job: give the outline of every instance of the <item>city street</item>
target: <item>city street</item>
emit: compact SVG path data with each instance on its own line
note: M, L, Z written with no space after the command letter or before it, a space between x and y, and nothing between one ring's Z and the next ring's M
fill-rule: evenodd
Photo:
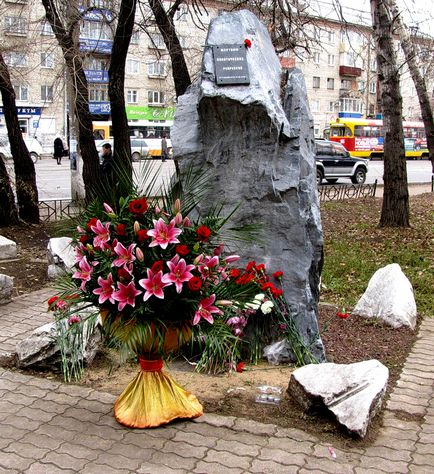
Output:
M69 160L63 159L61 165L57 165L55 160L48 158L44 158L36 163L37 182L40 200L49 199L67 199L71 197L71 173ZM431 182L431 164L429 160L421 160L417 161L407 161L407 167L408 183L427 183ZM175 171L174 161L168 161L163 163L159 160L150 161L153 171L158 174L157 186L163 180L167 182ZM383 161L370 161L368 174L366 183L372 183L377 179L379 184L383 184ZM133 163L134 169L138 172L143 163ZM350 179L340 179L339 183L351 183ZM8 166L12 165L9 161Z

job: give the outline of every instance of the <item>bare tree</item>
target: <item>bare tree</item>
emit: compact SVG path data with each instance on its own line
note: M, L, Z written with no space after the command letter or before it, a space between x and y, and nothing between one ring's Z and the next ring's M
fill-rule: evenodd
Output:
M12 187L10 178L7 171L5 164L1 155L0 156L0 200L1 204L0 209L0 227L5 227L10 225L17 224L19 221L17 208L15 204L15 198Z
M384 142L384 190L380 226L409 227L409 197L407 179L402 116L402 99L399 82L399 69L393 41L393 17L386 0L371 0L371 10L373 22L373 34L377 49L378 75L385 133Z
M400 12L394 0L387 0L390 6L390 10L393 16L393 20L397 30L410 74L413 80L418 97L427 140L427 144L432 165L432 171L434 174L434 122L433 113L429 96L426 85L425 80L420 71L417 51L407 28L401 17Z
M111 59L108 73L109 77L109 92L114 141L114 160L117 165L114 170L123 169L132 180L131 147L128 126L128 121L125 108L124 83L125 83L125 69L126 59L131 38L133 32L137 0L122 0L119 13L117 26L112 47ZM123 184L123 179L118 181Z
M98 154L95 144L92 128L92 118L89 107L88 85L84 70L82 57L79 45L79 30L82 14L79 10L77 1L68 2L65 7L63 3L56 4L54 0L42 0L48 22L49 22L61 49L74 91L74 109L78 124L78 141L83 161L83 177L86 200L90 200L94 194L96 183L100 182L102 177L99 162Z
M149 0L149 5L155 18L156 23L165 43L171 59L172 67L172 71L176 95L177 97L183 94L191 83L191 79L179 39L174 24L174 16L179 6L186 0L175 0L172 6L166 11L161 0Z
M8 68L2 55L0 52L0 87L11 152L13 157L15 174L16 193L20 218L27 222L35 223L39 223L38 191L36 184L36 177L35 168L23 138L19 124L17 113L15 98L15 93L12 84ZM6 212L15 220L13 206L11 201L0 204L10 207ZM10 198L7 186L7 182L3 181L4 177L1 183L7 187L3 189Z

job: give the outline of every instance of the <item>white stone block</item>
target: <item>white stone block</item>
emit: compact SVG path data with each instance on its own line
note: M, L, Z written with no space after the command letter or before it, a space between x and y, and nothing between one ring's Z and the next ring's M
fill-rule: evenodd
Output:
M17 257L17 252L16 243L13 241L5 237L0 235L0 260L2 260L13 259Z

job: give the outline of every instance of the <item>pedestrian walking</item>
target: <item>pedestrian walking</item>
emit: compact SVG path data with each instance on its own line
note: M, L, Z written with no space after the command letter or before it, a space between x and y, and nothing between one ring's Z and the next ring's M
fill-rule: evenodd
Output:
M168 148L167 144L166 135L164 134L162 135L161 146L162 158L162 162L165 162L168 157Z
M54 141L54 149L53 158L57 159L57 164L61 166L61 162L64 151L64 147L62 139L58 136Z
M114 179L113 172L113 159L112 148L110 143L106 143L102 145L102 155L101 153L102 160L101 169L109 184L112 184Z

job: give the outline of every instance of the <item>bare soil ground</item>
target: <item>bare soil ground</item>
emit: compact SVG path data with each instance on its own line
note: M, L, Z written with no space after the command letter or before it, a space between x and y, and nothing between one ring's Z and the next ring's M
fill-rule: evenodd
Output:
M178 383L197 395L206 412L243 417L267 423L273 423L285 427L295 427L318 434L339 446L349 443L366 444L374 437L381 423L381 415L377 417L364 441L353 440L338 428L335 422L323 414L306 413L286 394L278 406L254 403L257 385L269 385L281 387L285 393L293 367L275 367L264 363L257 366L247 366L243 373L233 373L217 376L199 374L184 360L168 362L168 369ZM319 325L328 360L338 363L348 363L376 358L390 369L388 393L396 382L403 364L414 342L417 332L406 329L393 330L389 327L353 316L345 320L336 317L339 307L322 303L319 312ZM29 225L0 229L0 234L17 242L18 259L0 262L0 272L14 277L16 296L30 292L51 284L47 279L46 249L51 227L42 224L37 226ZM100 390L119 394L138 370L134 360L121 364L116 354L106 351L101 353L87 371L82 383ZM325 238L332 232L342 232L343 226L338 223L351 219L350 215L339 215L339 207L334 207L322 215ZM380 200L367 201L366 211L378 221ZM417 206L432 206L433 195L429 193L411 198L417 200ZM40 375L51 377L61 375L44 373Z

